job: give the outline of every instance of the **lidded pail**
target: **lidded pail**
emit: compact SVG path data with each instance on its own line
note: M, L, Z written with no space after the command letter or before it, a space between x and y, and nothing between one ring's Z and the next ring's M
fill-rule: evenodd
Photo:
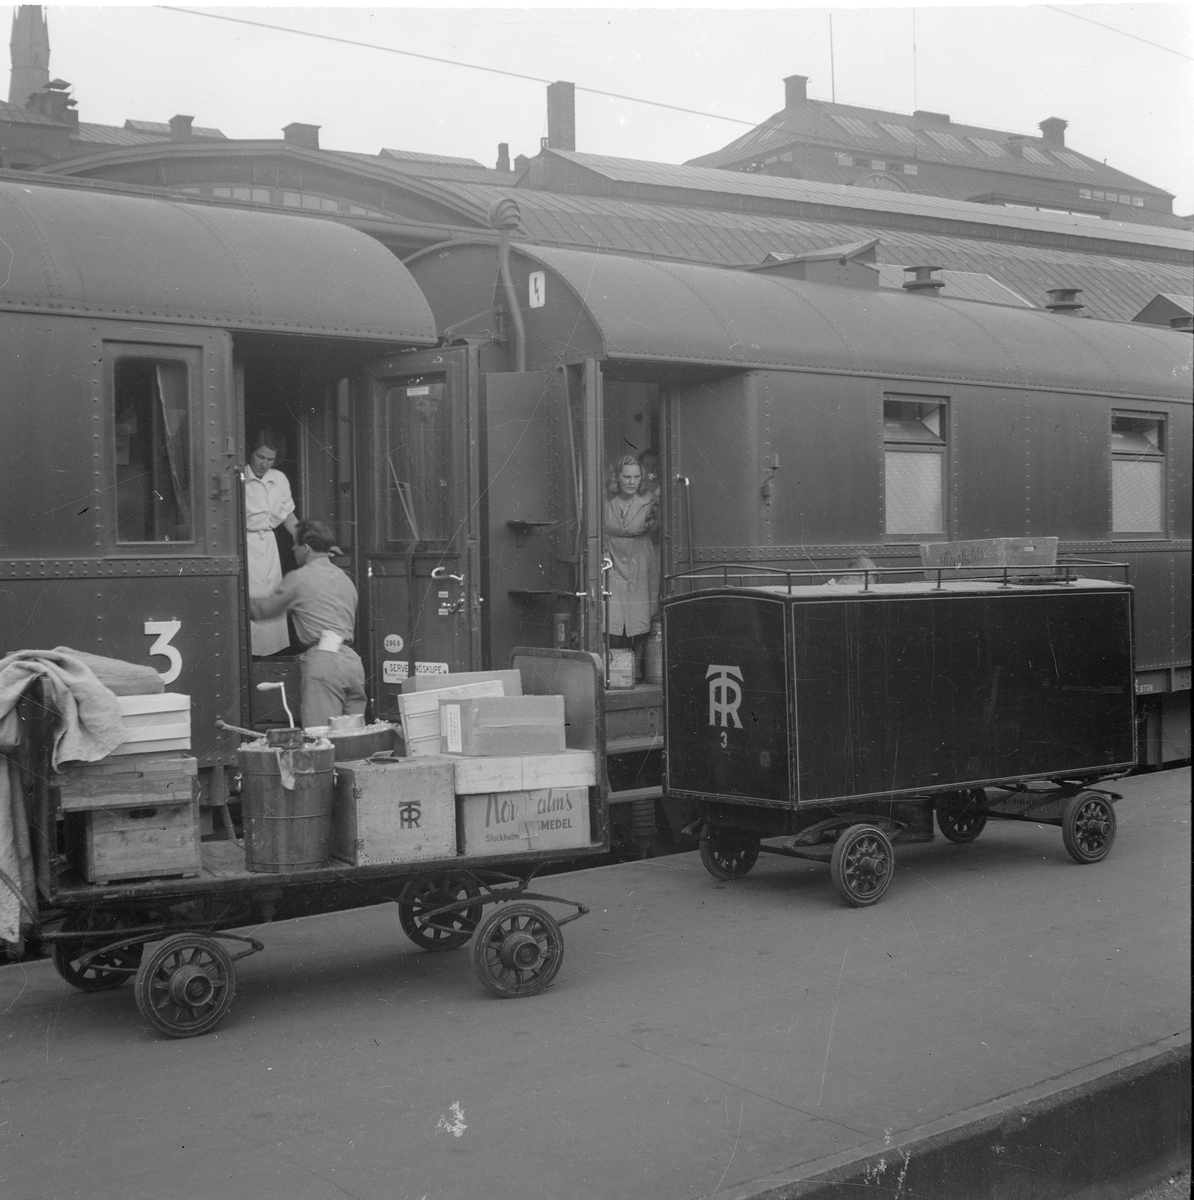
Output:
M292 873L328 866L334 784L335 749L325 738L294 749L282 749L255 742L241 748L238 753L246 867L253 872Z

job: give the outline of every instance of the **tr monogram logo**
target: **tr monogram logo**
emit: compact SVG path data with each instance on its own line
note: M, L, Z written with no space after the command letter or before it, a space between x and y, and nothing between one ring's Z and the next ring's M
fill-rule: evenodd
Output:
M708 667L705 678L709 680L709 725L714 726L733 727L739 729L743 727L738 715L738 709L742 699L742 673L740 668L736 666L715 664Z

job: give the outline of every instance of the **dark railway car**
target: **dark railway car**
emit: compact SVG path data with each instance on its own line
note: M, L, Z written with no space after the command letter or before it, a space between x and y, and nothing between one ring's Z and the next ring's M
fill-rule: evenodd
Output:
M428 360L411 349L437 341L429 309L406 269L376 241L335 223L64 187L1 181L0 214L5 256L0 287L0 514L0 650L62 645L159 667L169 690L191 695L193 744L207 791L218 803L224 795L225 767L236 763L237 737L216 730L217 714L238 725L273 717L252 681L277 675L298 680L294 658L248 660L241 489L247 429L267 424L287 430L296 453L288 464L300 513L332 519L349 566L363 583L375 522L357 485L359 460L373 445L367 395L374 378L420 376Z
M776 269L728 270L514 244L504 284L497 246L455 243L407 259L445 334L477 346L490 435L482 446L483 642L497 663L508 645L564 634L592 650L601 649L601 473L621 453L658 448L662 455L664 572L727 561L823 570L826 579L860 553L892 568L918 560L920 543L1005 536L1057 536L1061 554L1128 562L1136 596L1136 691L1142 698L1141 761L1154 764L1189 757L1191 338L1176 332L873 288L803 281ZM648 797L659 766L648 750L660 745L659 688L612 694L608 728L612 799ZM521 357L527 374L505 372Z

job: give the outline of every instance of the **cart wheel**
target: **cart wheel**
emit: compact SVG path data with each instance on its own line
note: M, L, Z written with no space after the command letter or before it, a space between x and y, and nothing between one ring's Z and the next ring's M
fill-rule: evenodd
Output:
M894 854L891 842L885 833L877 827L861 824L847 828L836 841L831 858L831 878L837 892L850 906L863 907L876 903L884 894L890 885L894 870Z
M1063 842L1070 856L1081 865L1100 861L1108 855L1116 836L1117 820L1111 801L1096 792L1081 792L1071 798L1065 806L1062 825Z
M462 911L446 913L436 918L434 926L424 922L424 914L457 901L479 898L481 891L470 876L457 874L418 877L406 885L399 898L399 919L402 929L417 946L430 952L457 949L467 943L483 917L483 908L479 904Z
M535 905L524 903L504 903L481 927L475 941L473 955L475 972L483 985L500 997L511 998L534 995L544 990L558 974L563 958L563 941L559 925L551 914Z
M965 843L975 841L984 829L988 819L987 814L977 806L986 800L980 788L958 793L938 807L936 814L938 827L945 838L954 843Z
M55 943L53 949L53 962L56 970L67 983L84 992L95 993L118 987L134 974L142 959L144 948L143 944L136 944L98 955L80 969L78 962L88 952L98 948L96 943L88 941ZM61 927L63 932L94 932L111 930L118 937L119 931L127 927L126 922L112 913L92 912L85 917L74 915L68 916Z
M717 832L701 837L699 845L701 861L708 872L716 879L727 881L745 876L755 864L759 855L759 838L748 834L731 835Z
M228 1012L235 994L235 972L232 959L223 946L213 938L195 934L181 934L167 939L143 962L137 976L135 994L138 1011L159 1031L173 1038L185 1038L207 1033L216 1027Z

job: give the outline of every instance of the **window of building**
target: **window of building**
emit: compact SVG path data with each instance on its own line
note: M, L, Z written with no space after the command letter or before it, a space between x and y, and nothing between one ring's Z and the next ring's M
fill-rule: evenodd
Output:
M878 136L872 128L860 119L836 114L832 114L834 120L846 131L860 137L874 138Z
M883 404L885 479L885 533L895 537L943 535L945 531L946 423L946 404L942 399L908 396L886 396Z
M1165 472L1164 417L1155 414L1124 412L1114 412L1112 416L1111 444L1112 458L1111 471L1112 533L1151 534L1163 533L1165 528Z
M121 543L184 542L193 541L189 375L187 362L136 356L120 356L114 360L111 379L111 411L113 420L117 541Z
M291 191L282 191L282 205L297 207L301 206L302 199L300 193Z
M1005 157L1005 152L1002 146L997 142L987 139L975 138L971 137L969 140L981 151L988 156L994 158Z
M838 152L835 156L838 165L848 167L853 166L853 155Z
M1144 198L1139 196L1132 196L1132 206L1137 207L1144 207Z
M878 171L885 171L889 168L886 160L876 159L872 159L868 161L870 169Z
M890 123L883 122L879 122L879 127L896 140L911 144L916 144L916 137L914 131L907 127Z
M1039 164L1047 166L1051 166L1052 164L1046 155L1035 147L1030 145L1022 145L1021 152L1023 159Z
M933 129L927 129L922 131L944 149L965 153L969 152L966 146L960 139L949 133Z
M1092 200L1092 190L1088 188L1079 188L1078 192L1080 199L1088 200Z
M902 173L913 176L918 175L918 166L915 164L903 164L901 168Z

